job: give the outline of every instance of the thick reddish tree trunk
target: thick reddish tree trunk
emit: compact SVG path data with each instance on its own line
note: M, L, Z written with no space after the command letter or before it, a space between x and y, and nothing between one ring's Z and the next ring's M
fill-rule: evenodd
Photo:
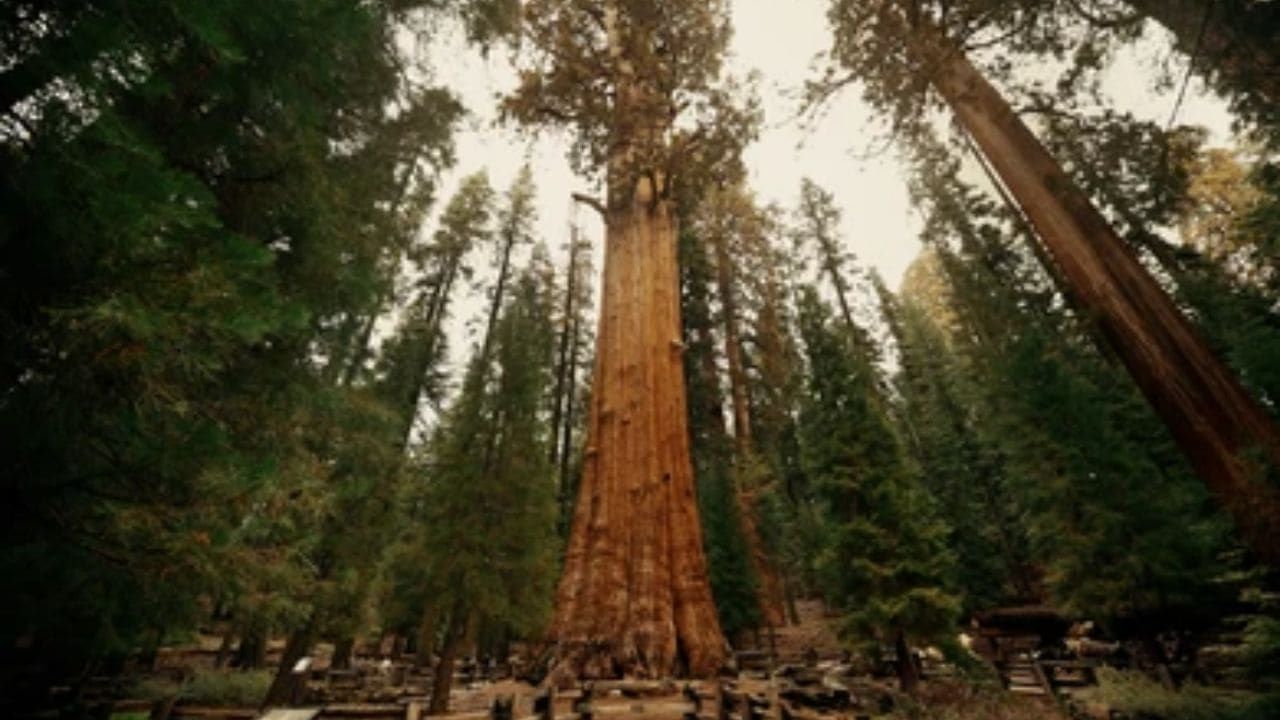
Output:
M551 635L558 648L558 674L580 677L662 677L683 672L697 676L712 675L722 666L726 647L711 596L695 494L686 417L674 215L668 200L656 197L653 180L642 180L630 198L610 205L607 213L606 252L593 389L583 470Z
M1034 227L1080 307L1093 320L1214 496L1233 516L1244 538L1259 556L1274 565L1280 564L1280 490L1265 478L1267 466L1280 467L1280 429L1209 347L1135 255L999 94L961 53L948 46L934 27L923 26L907 36L915 51L929 54L927 65L937 69L931 80L989 160Z

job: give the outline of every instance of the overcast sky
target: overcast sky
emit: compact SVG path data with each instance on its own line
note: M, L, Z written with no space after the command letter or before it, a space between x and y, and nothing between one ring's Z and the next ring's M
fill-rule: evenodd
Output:
M775 202L788 209L796 205L801 179L808 176L832 193L843 213L842 238L862 264L877 268L892 288L920 248L916 236L920 224L908 205L905 176L893 150L874 154L881 133L875 114L850 90L835 99L816 123L796 123L797 90L809 76L814 57L830 44L825 12L829 0L730 0L735 31L729 64L734 75L758 71L765 119L761 138L744 153L752 187L763 202ZM462 176L486 168L495 187L505 188L526 159L533 166L538 194L539 232L557 259L574 209L568 194L590 188L587 181L574 177L565 159L566 145L563 138L545 134L535 140L495 123L495 97L513 86L514 78L506 50L497 50L486 59L456 36L445 35L428 48L438 81L455 88L472 114L465 130L458 137L458 165L442 178L437 211L453 192ZM1161 43L1153 42L1124 56L1108 74L1106 86L1120 107L1164 123L1175 103L1174 91L1157 92L1152 86ZM1227 116L1220 102L1204 95L1197 81L1178 113L1178 121L1204 125L1212 130L1211 142L1227 143ZM483 305L474 293L457 303L453 346L454 362L469 350L461 325ZM584 208L576 211L585 231L598 242L602 231L594 212ZM431 232L435 213L424 231Z

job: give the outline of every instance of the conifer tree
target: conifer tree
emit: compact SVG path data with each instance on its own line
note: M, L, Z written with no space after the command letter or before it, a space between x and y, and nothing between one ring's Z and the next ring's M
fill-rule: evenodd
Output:
M591 302L591 248L576 222L571 227L562 291L562 304L560 310L554 385L551 396L552 414L552 433L549 456L557 468L557 494L559 509L558 527L562 536L567 536L572 515L572 503L575 479L580 470L581 441L580 432L583 427L584 384L579 372L586 363L584 355L590 338L587 318Z
M741 509L735 485L735 445L725 415L726 396L720 370L722 345L718 341L714 305L715 268L709 252L711 246L700 233L698 224L690 222L682 225L680 240L681 307L683 320L684 373L688 387L688 411L692 458L697 486L700 514L705 529L704 546L708 559L709 577L718 615L723 629L734 643L762 623L758 592L759 583L742 530Z
M722 3L538 0L525 4L526 53L519 86L504 104L509 115L532 126L558 126L572 129L576 167L606 181L605 199L583 198L603 213L606 227L605 265L586 455L553 628L563 674L581 676L665 676L677 670L700 676L715 672L725 655L711 596L694 493L682 373L673 190L691 179L690 169L737 156L728 151L750 138L752 117L734 107L718 80L729 30Z
M1068 297L1095 321L1102 334L1220 503L1229 510L1254 552L1274 564L1280 544L1280 490L1265 477L1280 464L1280 428L1209 347L1192 324L1010 106L965 55L962 43L974 30L935 6L896 0L869 7L861 3L843 0L832 3L830 15L836 34L831 58L838 67L861 73L868 82L868 100L890 111L896 126L920 131L922 113L916 90L932 87L950 108L1010 190L1069 287Z
M974 425L972 377L965 373L947 338L913 293L903 298L893 297L876 278L881 307L896 342L900 369L893 381L901 407L903 433L921 483L938 502L939 511L949 528L948 546L956 555L956 588L968 611L1019 602L1034 603L1040 599L1026 549L1026 530L1019 521L1024 509L1011 488L1000 447L993 447Z
M423 399L438 404L443 392L439 367L445 358L447 348L444 327L459 279L471 276L473 269L465 261L467 255L490 238L493 194L486 175L481 172L466 177L441 214L439 225L429 245L414 249L410 256L413 271L417 274L412 286L406 316L396 334L384 343L381 353L384 374L376 383L401 418L401 436L407 445Z
M499 624L519 636L533 637L548 621L558 548L555 524L554 474L545 452L549 429L542 409L552 365L551 309L540 278L528 271L521 274L493 332L490 359L478 348L467 369L462 389L428 444L418 478L410 492L412 531L405 541L406 560L422 566L426 585L424 601L435 609L424 617L423 639L428 646L438 637L440 658L436 666L430 711L446 712L455 659L482 624Z
M912 693L920 680L909 648L910 642L931 642L952 629L960 606L947 587L953 558L946 546L946 527L938 518L931 498L910 478L897 436L875 397L878 385L875 366L852 351L842 326L833 324L830 310L809 286L802 289L799 304L799 322L808 368L800 419L801 460L821 506L829 543L816 563L827 597L844 615L844 632L878 653L881 643L893 647L900 684Z
M764 249L763 235L771 230L769 219L744 187L739 185L708 192L700 202L694 219L697 235L710 245L715 295L718 304L719 328L728 384L728 397L732 415L734 449L732 470L741 540L749 553L754 577L757 583L760 619L771 628L785 624L782 587L774 561L765 546L761 528L760 507L761 493L769 486L771 479L760 462L760 447L752 433L751 369L747 367L749 307L750 300L746 268L747 259Z
M1221 518L1204 508L1205 494L1130 383L1099 351L1082 319L1065 312L1035 258L1018 248L986 199L956 178L954 166L932 166L923 197L949 300L957 310L958 330L951 337L977 392L972 400L980 442L995 448L1005 457L1003 470L1020 510L1025 513L1031 559L1041 567L1051 601L1070 612L1087 613L1107 623L1191 622L1218 597L1212 581L1226 569L1218 555L1227 547Z
M394 38L397 28L438 16L438 4L322 2L284 5L93 0L81 3L20 2L6 5L0 40L0 101L5 115L0 132L0 318L0 425L5 433L0 468L16 482L5 519L4 573L41 603L9 597L0 636L33 635L38 654L65 659L65 669L191 629L204 616L203 597L220 598L255 633L297 623L308 614L314 552L326 514L343 505L329 469L356 462L373 476L385 471L385 412L364 393L337 387L334 361L355 347L352 328L379 312L433 189L433 173L451 161L450 135L462 109L445 89L406 82Z

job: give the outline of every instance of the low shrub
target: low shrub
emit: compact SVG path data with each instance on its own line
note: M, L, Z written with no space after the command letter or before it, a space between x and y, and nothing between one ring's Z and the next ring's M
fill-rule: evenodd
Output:
M267 670L251 671L225 670L200 670L189 680L183 683L160 679L149 679L139 682L131 694L135 698L153 700L178 695L182 702L199 705L239 707L257 706L265 696L272 679L272 672Z
M1081 692L1078 696L1081 701L1101 704L1112 710L1129 716L1157 720L1274 720L1277 716L1277 697L1264 696L1260 693L1208 687L1191 683L1174 691L1141 673L1105 668L1100 668L1098 674L1099 685Z

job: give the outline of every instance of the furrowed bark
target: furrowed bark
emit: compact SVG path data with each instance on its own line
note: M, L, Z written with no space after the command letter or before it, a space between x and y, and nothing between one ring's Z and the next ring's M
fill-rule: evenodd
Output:
M1244 539L1262 560L1280 566L1280 488L1266 480L1266 473L1280 467L1280 429L1207 344L1139 260L1012 109L963 54L948 45L937 29L924 23L907 36L914 52L921 53L934 72L931 81L973 138L1032 223L1082 311L1092 319L1206 485L1235 520Z
M638 78L622 38L618 0L603 2L601 21L608 37L610 62L616 81L611 127L615 142L607 167L608 201L605 205L606 252L592 396L583 471L550 637L558 644L554 676L659 678L679 673L708 677L720 669L726 650L711 593L695 493L686 411L675 216L662 172L639 158L666 146L669 118L653 117L645 100L660 91Z
M686 419L674 215L668 200L655 197L653 183L644 179L630 201L612 206L608 217L602 301L584 467L551 636L559 643L560 671L580 677L664 677L680 671L707 677L718 670L724 658L725 645L711 597L695 495Z

